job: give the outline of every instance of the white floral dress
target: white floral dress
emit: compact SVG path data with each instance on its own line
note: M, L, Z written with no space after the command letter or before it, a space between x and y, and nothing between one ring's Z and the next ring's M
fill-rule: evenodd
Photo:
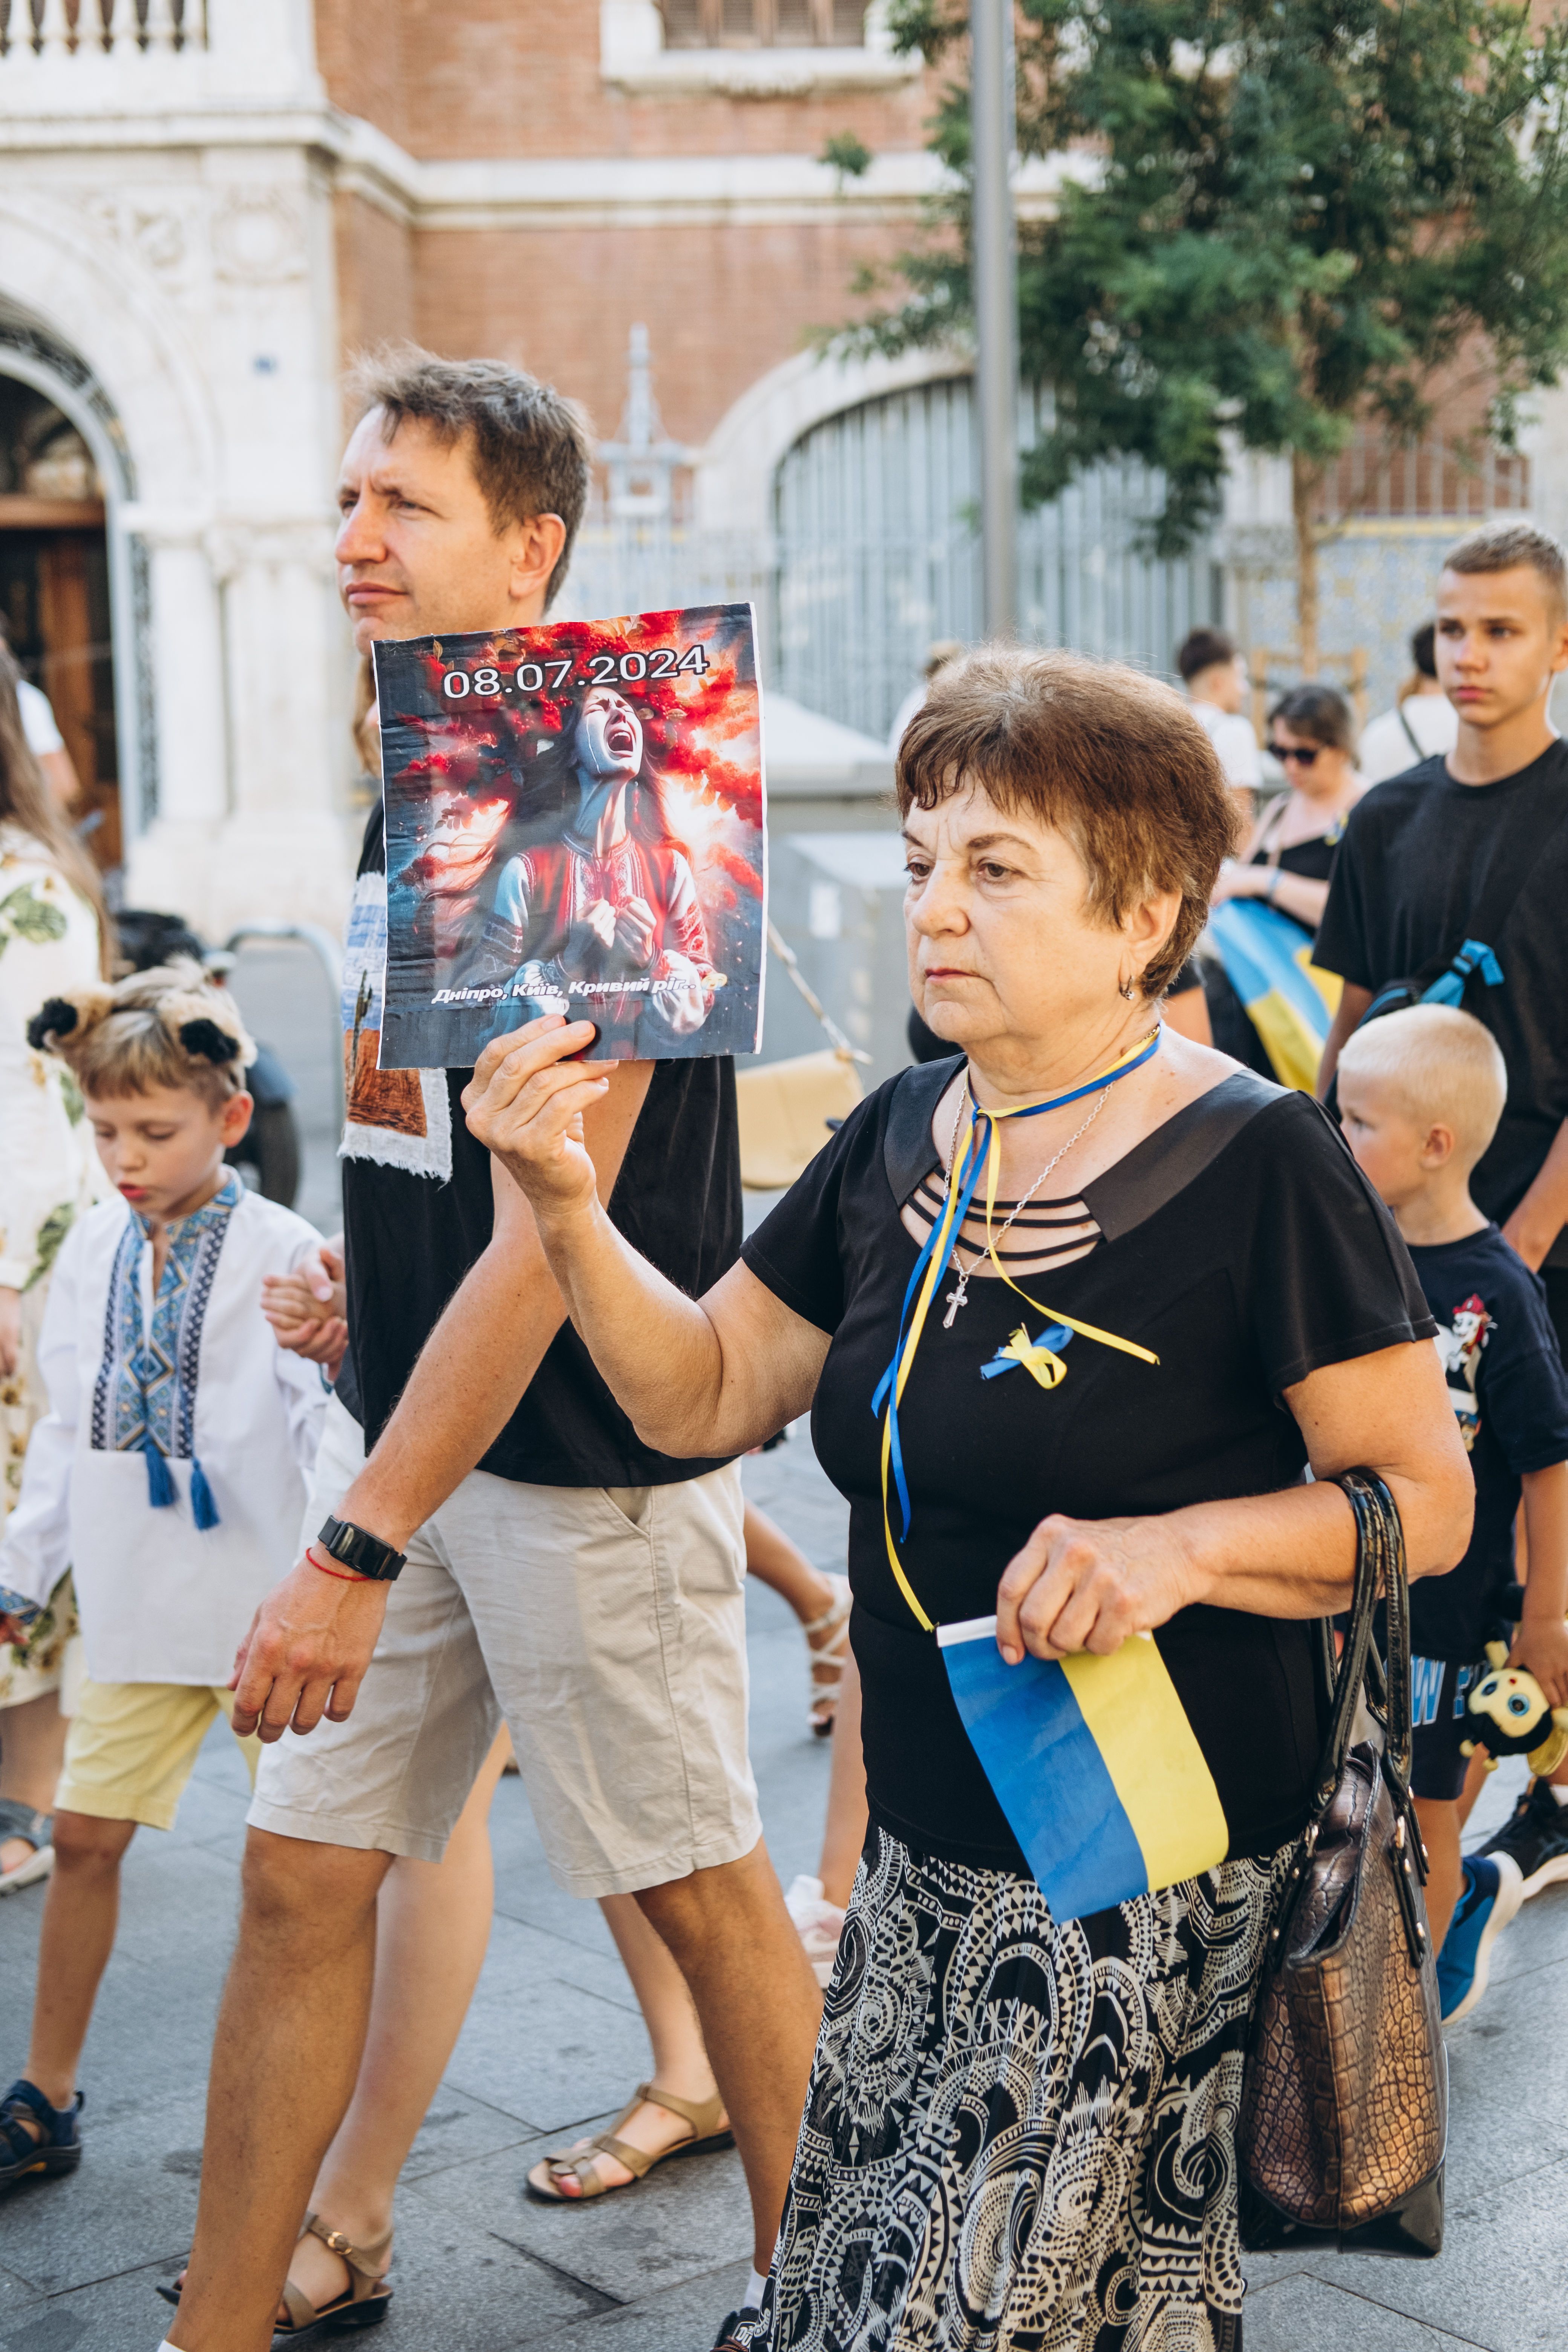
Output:
M26 1026L47 998L90 986L99 977L99 929L92 908L62 879L46 848L13 824L0 822L0 1286L22 1293L22 1346L16 1372L0 1376L0 1518L7 1517L17 1500L27 1439L47 1403L37 1369L37 1346L52 1263L75 1217L103 1190L100 1171L75 1085L63 1065L26 1045ZM68 1579L59 1585L22 1652L0 1645L0 1709L55 1689L75 1616Z

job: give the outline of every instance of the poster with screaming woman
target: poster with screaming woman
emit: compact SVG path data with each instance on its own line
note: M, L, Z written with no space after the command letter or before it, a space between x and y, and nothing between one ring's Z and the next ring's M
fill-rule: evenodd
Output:
M595 1022L599 1033L587 1058L668 1058L756 1051L761 1036L765 920L764 791L752 607L736 604L493 633L378 643L374 648L386 827L387 941L380 1068L469 1067L489 1041L550 1012Z

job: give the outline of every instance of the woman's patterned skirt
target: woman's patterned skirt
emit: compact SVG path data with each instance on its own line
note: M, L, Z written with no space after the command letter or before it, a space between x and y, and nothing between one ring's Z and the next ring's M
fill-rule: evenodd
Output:
M878 1830L858 1875L826 2004L763 2314L737 2332L751 2352L1239 2352L1242 2292L1234 2137L1250 2015L1269 1921L1289 1854L1230 1862L1203 1877L1064 1926L1054 1922L1032 1878L924 1857Z

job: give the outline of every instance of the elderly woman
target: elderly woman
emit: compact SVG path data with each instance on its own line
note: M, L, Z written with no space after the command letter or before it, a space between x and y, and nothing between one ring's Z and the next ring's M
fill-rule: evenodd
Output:
M871 1829L827 2002L777 2249L761 2306L731 2315L720 2341L752 2352L834 2348L1236 2351L1242 2294L1233 2135L1250 2011L1272 1906L1309 1801L1323 1718L1310 1622L1345 1603L1355 1561L1352 1511L1333 1475L1364 1464L1385 1478L1402 1511L1413 1575L1450 1568L1468 1532L1471 1489L1418 1287L1392 1223L1317 1107L1159 1027L1156 1004L1194 940L1230 833L1229 798L1209 740L1174 694L1123 667L994 648L943 671L900 746L911 992L952 1055L887 1084L861 1104L707 1296L687 1299L643 1262L599 1207L578 1118L612 1078L605 1066L566 1063L588 1032L564 1025L487 1049L468 1090L469 1123L526 1192L573 1318L605 1379L648 1441L679 1454L738 1453L811 1405L818 1455L852 1507L849 1554ZM964 1727L931 1629L995 1612L1003 1661L1108 1653L1150 1631L1223 1807L1223 1856L1202 1874L1071 1920L1053 1916ZM910 1285L936 1219L941 1279ZM898 1362L898 1467L883 1376ZM994 1377L1021 1324L1028 1359Z

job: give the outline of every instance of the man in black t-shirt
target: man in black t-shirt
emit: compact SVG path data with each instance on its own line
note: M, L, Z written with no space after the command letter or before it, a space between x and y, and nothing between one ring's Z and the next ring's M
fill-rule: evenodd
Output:
M742 1501L738 1465L659 1455L617 1408L569 1324L523 1195L467 1130L460 1093L469 1073L378 1068L387 896L380 810L368 825L348 929L342 998L350 1107L343 1147L349 1354L326 1419L305 1557L258 1612L237 1675L235 1724L265 1740L245 1864L245 1909L215 2050L196 2242L172 2341L187 2352L264 2343L320 2158L346 2107L369 2010L378 1888L395 1855L437 1861L504 1715L553 1874L574 1895L635 1895L689 1984L753 2198L755 2262L767 2269L790 2167L821 2000L763 1846L747 1752ZM369 371L342 469L337 562L356 642L536 625L563 576L588 483L585 423L560 396L511 368L413 353ZM740 1242L739 1155L731 1064L607 1062L608 1093L584 1114L584 1136L611 1220L673 1283L700 1293L733 1262ZM696 2130L689 2102L643 2100L587 2150L576 2183L608 2161L628 2176Z
M1438 586L1436 650L1439 678L1458 716L1456 748L1372 789L1350 814L1315 951L1317 964L1343 977L1343 996L1323 1052L1319 1089L1327 1094L1344 1043L1382 992L1400 983L1402 996L1462 1004L1490 1030L1505 1057L1509 1098L1498 1131L1473 1176L1475 1202L1529 1265L1542 1273L1559 1339L1568 1348L1568 752L1546 716L1552 677L1568 666L1568 578L1559 543L1527 523L1505 520L1479 529L1448 551Z

